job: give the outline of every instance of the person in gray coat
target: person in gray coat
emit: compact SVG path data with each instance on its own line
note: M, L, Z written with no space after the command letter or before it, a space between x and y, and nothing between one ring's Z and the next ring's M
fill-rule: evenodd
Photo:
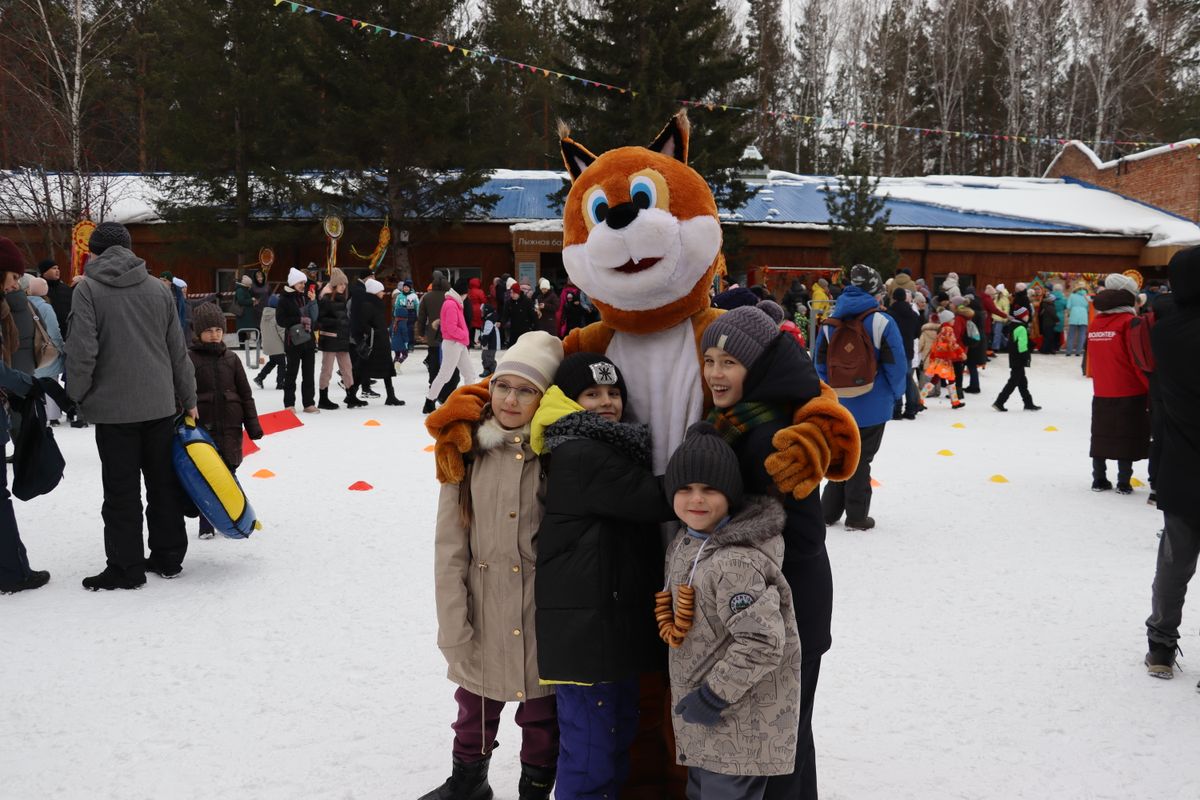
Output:
M171 456L175 417L180 407L197 419L195 379L172 293L162 282L148 274L144 261L132 253L129 232L119 223L106 222L95 228L88 245L94 257L86 264L85 277L74 292L67 352L67 381L69 394L96 428L96 442L102 469L104 540L108 566L99 574L83 579L88 590L135 589L144 584L146 570L170 579L180 574L187 545L184 517ZM143 557L141 479L146 482L146 518L149 535L150 558Z

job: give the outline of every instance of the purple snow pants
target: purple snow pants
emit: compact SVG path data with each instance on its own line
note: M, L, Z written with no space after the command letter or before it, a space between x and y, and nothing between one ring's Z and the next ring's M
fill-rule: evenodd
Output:
M480 760L498 745L495 739L504 702L482 697L460 687L455 691L455 699L458 705L458 716L452 727L454 731L453 758L468 764ZM536 767L550 767L556 764L558 756L559 738L555 697L552 695L518 703L514 720L522 731L521 762Z

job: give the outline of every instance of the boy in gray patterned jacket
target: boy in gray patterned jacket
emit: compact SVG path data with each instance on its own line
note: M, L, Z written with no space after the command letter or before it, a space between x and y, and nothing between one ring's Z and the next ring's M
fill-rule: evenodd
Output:
M683 527L667 551L667 580L674 614L660 616L660 632L672 647L669 659L678 763L689 768L688 800L761 800L769 776L793 772L799 711L800 644L790 590L782 574L784 511L776 500L765 497L744 498L738 458L708 422L694 424L667 467L664 486ZM694 594L690 616L688 594Z

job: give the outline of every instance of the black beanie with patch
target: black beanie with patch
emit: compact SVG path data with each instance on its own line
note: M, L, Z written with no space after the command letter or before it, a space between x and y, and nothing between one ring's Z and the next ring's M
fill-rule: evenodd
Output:
M694 483L710 486L725 495L731 511L742 507L744 487L738 457L731 447L720 435L712 424L706 421L694 423L688 430L684 441L671 457L664 476L664 485L669 503L678 490Z
M574 353L564 358L554 376L554 383L570 400L577 400L582 393L592 386L615 386L620 392L623 403L628 404L627 388L622 374L615 364L604 355L588 352Z

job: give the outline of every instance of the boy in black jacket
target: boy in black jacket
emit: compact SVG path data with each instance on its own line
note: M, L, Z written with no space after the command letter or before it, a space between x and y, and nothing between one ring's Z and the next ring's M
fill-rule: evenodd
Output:
M1010 316L1009 343L1008 347L1010 372L1009 380L992 406L997 411L1006 412L1005 403L1015 390L1019 391L1026 410L1035 411L1042 409L1034 403L1029 389L1025 371L1031 364L1031 352L1027 327L1030 315L1028 307L1013 308Z
M534 452L549 453L544 517L539 529L535 593L539 675L543 681L555 683L560 735L557 797L617 797L629 771L629 750L638 728L639 674L665 668L665 648L659 639L654 617L654 593L661 589L663 556L658 525L674 515L651 468L651 440L647 426L623 423L626 395L623 378L614 363L595 353L578 353L564 359L534 418L531 439Z

